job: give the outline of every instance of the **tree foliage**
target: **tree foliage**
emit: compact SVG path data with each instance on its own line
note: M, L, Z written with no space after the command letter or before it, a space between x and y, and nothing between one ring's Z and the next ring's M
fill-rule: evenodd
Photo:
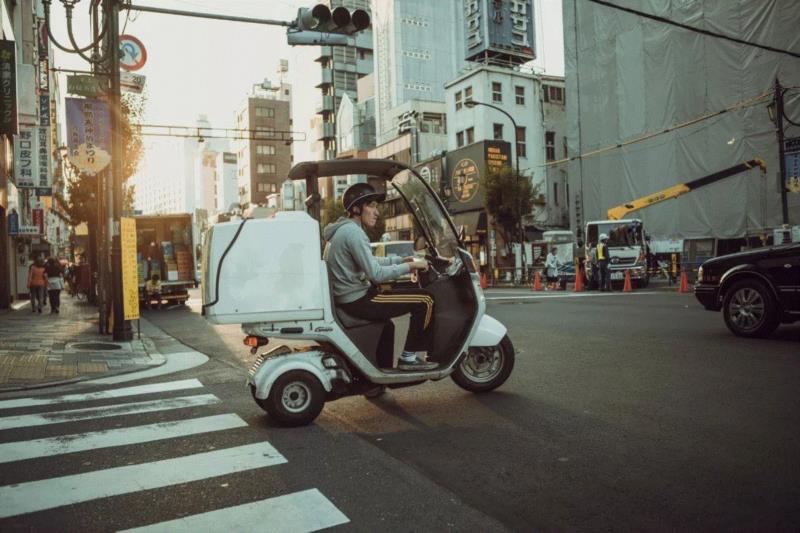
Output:
M531 179L523 174L518 175L514 169L508 166L503 166L486 173L481 179L483 189L485 193L485 206L488 212L495 221L506 243L510 243L517 230L520 217L530 214L534 204L536 191L532 184Z

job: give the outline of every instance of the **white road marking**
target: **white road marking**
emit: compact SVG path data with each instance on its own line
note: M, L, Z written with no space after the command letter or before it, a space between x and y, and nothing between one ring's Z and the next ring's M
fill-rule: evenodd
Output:
M340 511L317 489L307 490L250 503L194 515L183 518L128 530L121 533L190 533L201 532L205 533L239 531L268 531L272 533L301 533L315 531L347 523L349 519Z
M162 354L166 357L167 362L160 366L146 370L125 374L81 382L85 385L114 384L138 380L178 372L201 365L207 362L209 358L205 355L196 351L188 351L186 352L172 353Z
M0 518L14 516L104 498L159 488L286 463L287 461L276 449L266 442L252 444L136 465L127 466L0 487ZM218 525L230 531L226 524Z
M628 293L617 292L601 293L582 293L552 294L509 295L505 296L486 296L485 300L519 300L542 299L578 298L604 297L621 296L646 295L660 294L654 291L644 292L639 291Z
M68 422L98 418L145 413L221 403L217 397L211 394L173 398L100 407L48 412L36 414L23 415L0 418L0 430Z
M4 463L42 457L47 457L90 450L150 442L242 427L246 427L247 423L235 414L225 414L184 420L78 434L0 444L0 463Z
M106 390L83 394L74 394L45 398L23 398L0 401L0 410L24 407L86 401L109 399L122 397L188 389L203 387L202 383L196 379L185 380L151 384L138 386Z

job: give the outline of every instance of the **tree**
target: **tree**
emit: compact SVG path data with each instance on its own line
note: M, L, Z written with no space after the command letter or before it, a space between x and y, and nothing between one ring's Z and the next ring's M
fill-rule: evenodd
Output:
M531 212L535 201L537 190L532 184L530 178L522 173L518 176L515 170L508 166L502 166L486 173L481 179L481 185L485 193L485 207L496 223L505 243L510 244L517 233L520 219Z

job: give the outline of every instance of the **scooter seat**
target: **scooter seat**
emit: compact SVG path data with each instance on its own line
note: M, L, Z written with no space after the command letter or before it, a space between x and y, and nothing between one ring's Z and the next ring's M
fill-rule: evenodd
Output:
M339 321L344 328L348 329L368 325L376 322L374 321L353 316L347 313L343 310L339 308L336 308L335 311Z

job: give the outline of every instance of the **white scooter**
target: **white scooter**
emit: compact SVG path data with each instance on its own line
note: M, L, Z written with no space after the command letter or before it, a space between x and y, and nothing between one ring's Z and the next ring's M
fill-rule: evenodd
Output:
M256 403L280 424L290 426L306 425L316 418L327 401L364 393L381 385L392 389L450 377L462 388L476 393L490 391L502 385L513 371L515 352L504 325L485 314L485 301L474 262L462 245L446 209L426 181L414 170L393 160L351 159L300 163L291 169L289 178L306 180L308 213L286 211L265 219L247 219L213 225L206 237L204 253L203 313L211 323L240 323L254 354L272 338L312 340L306 348L277 347L258 356L249 373L248 383ZM419 276L419 284L434 296L433 347L427 358L440 366L430 371L385 370L376 365L376 349L386 324L353 317L334 307L325 261L321 260L318 177L361 174L385 180L388 201L403 202L425 238L430 269Z

